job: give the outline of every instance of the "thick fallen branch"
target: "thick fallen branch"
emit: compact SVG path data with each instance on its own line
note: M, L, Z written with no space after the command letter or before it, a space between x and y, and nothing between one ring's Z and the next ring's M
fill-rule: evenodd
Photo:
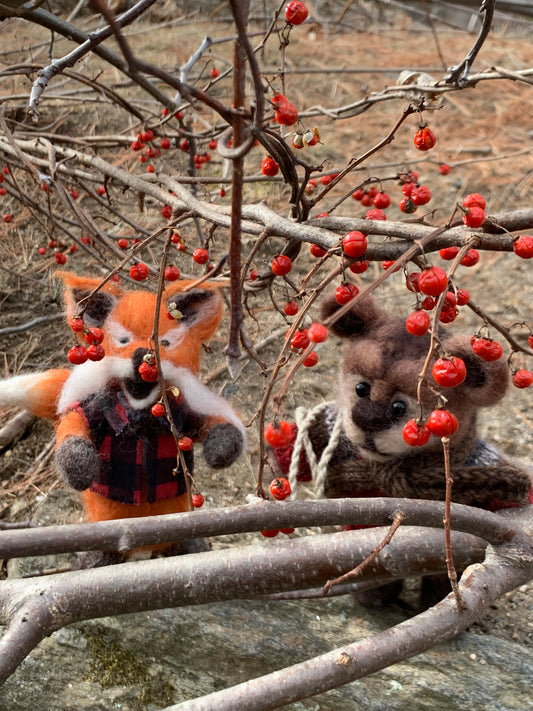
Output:
M363 677L422 652L453 637L473 623L488 606L504 593L530 580L533 575L533 550L530 542L522 545L506 544L491 550L484 563L470 566L463 574L459 588L466 607L465 612L458 612L452 595L426 611L398 625L365 640L339 648L318 657L210 695L169 707L164 711L232 711L237 708L241 711L267 711L301 699L307 698Z
M444 502L387 498L333 499L328 500L277 502L259 500L254 504L149 517L90 523L48 526L26 530L0 531L0 559L90 550L123 551L140 546L205 537L274 529L339 525L364 525L389 526L397 512L401 511L404 515L403 525L443 528ZM511 540L519 530L510 520L484 510L459 504L451 504L451 529L479 537L494 545Z
M156 560L140 561L37 578L8 580L0 585L0 622L8 626L0 643L0 683L6 680L41 639L58 629L74 622L111 615L255 596L319 585L355 567L376 547L383 535L379 528L314 536L271 543L267 546L251 546ZM392 579L445 571L444 540L440 530L400 528L388 548L367 567L361 579ZM462 567L483 558L483 545L476 537L454 534L457 563Z

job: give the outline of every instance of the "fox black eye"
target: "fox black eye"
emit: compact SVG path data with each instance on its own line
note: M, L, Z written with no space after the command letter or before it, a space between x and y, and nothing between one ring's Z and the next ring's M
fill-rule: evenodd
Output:
M160 342L160 345L164 347L168 347L170 345L170 341L166 339L162 339Z
M361 398L368 397L370 393L371 387L369 383L362 381L364 382L360 382L356 385L355 390L356 394Z
M124 345L128 344L130 340L129 337L125 336L124 336L119 339L119 344Z
M405 414L407 410L406 404L400 400L392 402L391 407L392 414L395 418L399 418Z

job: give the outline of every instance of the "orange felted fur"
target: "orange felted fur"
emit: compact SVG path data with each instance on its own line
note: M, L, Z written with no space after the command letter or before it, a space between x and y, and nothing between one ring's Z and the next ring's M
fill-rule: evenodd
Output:
M178 462L178 451L166 417L155 417L150 409L161 397L159 381L143 381L137 369L152 347L156 294L145 291L123 291L115 282L108 282L90 296L100 283L99 279L79 277L69 273L59 273L64 283L68 320L82 312L85 326L101 328L104 333L103 346L106 356L98 362L89 361L71 368L19 376L0 382L0 404L24 407L39 416L54 420L57 432L56 461L58 470L66 482L83 493L87 519L94 521L179 512L191 509L183 468ZM207 282L196 288L186 281L176 281L163 292L158 327L159 349L164 380L174 426L178 434L202 442L207 463L214 468L228 467L241 455L245 441L244 427L227 402L207 389L198 379L202 345L214 334L222 315L222 301L217 284ZM182 453L188 470L192 473L193 460L192 451ZM181 314L178 319L168 317L169 304Z

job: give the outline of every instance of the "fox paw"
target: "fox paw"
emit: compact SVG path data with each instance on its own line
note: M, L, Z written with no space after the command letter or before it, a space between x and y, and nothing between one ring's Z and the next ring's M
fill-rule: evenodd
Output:
M79 437L72 436L64 440L59 446L56 451L55 460L58 471L65 481L67 483L76 490L81 491L89 488L94 480L99 475L101 463L97 452L91 443L84 439Z

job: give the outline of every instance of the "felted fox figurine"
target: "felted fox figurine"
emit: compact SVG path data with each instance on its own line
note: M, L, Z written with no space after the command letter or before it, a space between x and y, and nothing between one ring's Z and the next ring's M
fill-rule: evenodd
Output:
M418 417L417 389L419 377L430 346L430 336L412 336L406 331L404 318L391 315L379 307L371 297L358 300L332 327L332 331L344 340L346 346L339 376L339 395L336 402L323 409L309 428L309 439L318 460L329 443L337 416L341 418L340 436L327 466L324 494L328 498L348 497L385 496L440 500L445 499L445 481L442 445L439 437L432 436L424 446L412 447L403 439L403 429L407 422ZM453 478L452 501L494 510L533 502L532 480L529 473L478 437L476 420L479 408L496 404L505 394L508 384L508 369L505 358L488 363L473 353L469 335L442 330L439 337L447 353L462 359L466 367L466 378L458 387L445 387L446 406L458 419L458 429L450 438L451 471ZM270 451L270 458L283 474L288 474L294 441L289 445ZM421 402L425 418L438 406L438 387L421 387ZM332 294L322 304L323 319L332 315L341 307ZM300 455L298 480L310 480L311 472L305 456ZM396 595L399 586L393 583L389 590ZM380 599L373 590L370 598Z
M150 409L161 397L159 380L146 381L141 376L138 369L150 351L157 295L144 291L124 291L115 282L108 282L86 302L82 328L98 328L102 330L105 357L97 361L89 360L70 369L60 369L14 377L0 382L0 404L23 407L37 415L55 421L57 435L56 465L64 480L76 490L82 491L88 520L95 521L179 512L191 509L183 468L178 463L178 450L166 416L155 416ZM208 282L188 290L191 282L177 281L168 286L163 294L158 333L162 372L174 427L178 434L202 442L207 464L216 469L231 465L241 454L245 441L244 427L228 403L198 381L201 347L214 333L222 317L222 302L217 285ZM65 286L65 297L69 322L77 315L78 303L89 296L102 280L59 272ZM188 470L192 473L193 459L192 450L182 452ZM177 318L168 318L169 305Z

